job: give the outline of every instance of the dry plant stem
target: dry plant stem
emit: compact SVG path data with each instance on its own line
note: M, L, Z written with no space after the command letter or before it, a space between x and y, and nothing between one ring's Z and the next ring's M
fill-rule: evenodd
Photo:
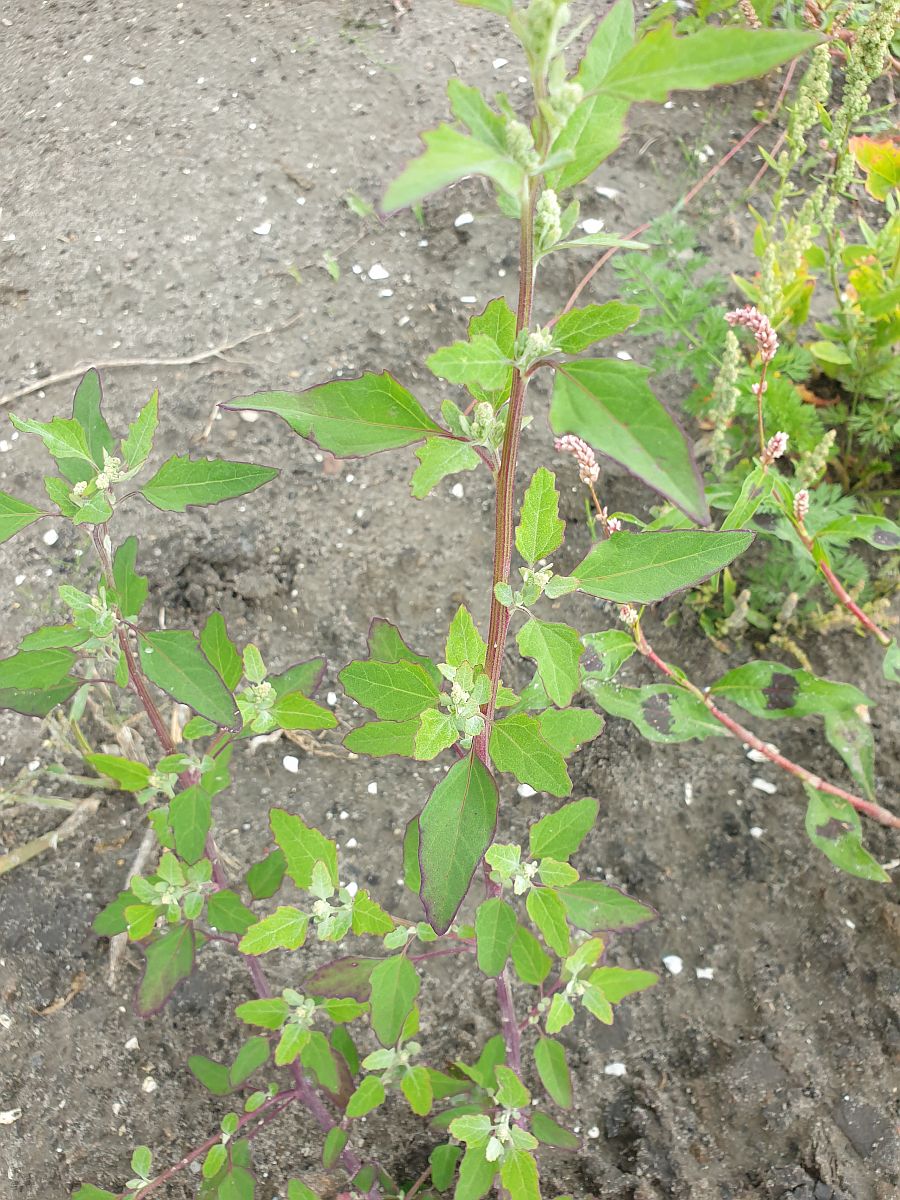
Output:
M130 646L127 629L120 626L119 639L127 664L130 681L155 731L165 754L171 754L177 749L147 684L146 680ZM315 1089L306 1078L299 1063L295 1061L289 1066L295 1085L286 1101L285 1108L293 1099L300 1100L324 1131L328 1132L337 1125ZM211 865L213 880L220 891L230 885L211 832L206 839L205 854ZM270 985L259 961L252 956L242 955L258 997L264 999L272 996ZM93 538L107 581L112 582L112 570L106 543L108 529L105 525L94 531ZM362 1162L352 1150L345 1148L339 1159L352 1180L362 1168ZM197 783L194 773L189 771L179 777L181 784ZM375 1184L366 1194L374 1200L380 1196L380 1188ZM193 1161L197 1154L193 1151L176 1169Z
M170 367L195 365L213 358L222 358L225 352L265 335L285 331L301 319L302 314L296 314L286 322L248 333L234 340L223 343L209 350L188 356L168 358L141 358L98 360L81 364L58 373L53 374L1 396L0 407L53 385L80 378L88 367L92 366L98 369L130 368L142 366L163 366Z
M900 818L881 806L863 799L827 781L788 759L716 706L711 697L693 683L677 674L656 653L647 641L642 630L638 624L633 631L638 651L659 670L678 685L688 691L704 704L712 716L736 738L765 756L768 760L817 790L847 801L860 813L887 827L900 828Z
M101 800L97 796L81 801L65 820L55 829L30 841L18 849L0 857L0 876L27 862L49 849L55 849L60 841L72 835L85 820L96 812Z

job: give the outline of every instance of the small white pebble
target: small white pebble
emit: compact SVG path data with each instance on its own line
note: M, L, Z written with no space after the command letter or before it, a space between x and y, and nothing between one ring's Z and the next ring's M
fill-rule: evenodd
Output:
M268 235L272 228L272 221L266 221L253 228L253 232L259 236L263 237Z
M57 542L59 537L58 532L54 529L48 529L42 536L43 542L48 546L52 546Z
M465 295L460 297L460 302L466 304L475 304L478 302L476 296L469 295Z
M354 849L358 847L358 841L354 837L350 837L345 844L345 849Z
M142 1091L148 1094L153 1093L158 1087L157 1081L148 1075L143 1081L142 1085Z
M671 111L675 106L674 101L670 100L664 103L663 108Z
M596 194L605 199L612 200L616 199L620 194L617 189L600 186L596 186L595 189Z
M12 1017L5 1013L0 1013L0 1026L5 1030L9 1030L13 1023Z
M288 772L296 774L299 770L299 760L296 756L290 755L285 755L283 758L283 766Z
M501 57L499 57L492 60L492 67L496 70L498 70L507 65L508 65L508 60Z
M749 831L751 837L758 839L762 837L764 832L762 828L758 826L752 826Z
M621 350L616 352L616 356L619 360L626 361L632 361L632 356L627 351Z
M714 968L703 968L699 967L695 969L696 978L702 980L712 980L714 977Z
M580 223L580 227L586 234L591 235L601 232L604 226L604 222L602 219L588 218Z
M458 215L454 222L454 226L458 228L470 224L474 221L474 215L470 212L466 211Z
M378 294L379 298L389 298L393 296L393 290L389 288L385 288L379 290Z
M358 885L354 880L346 884L346 889L351 897L355 896L358 890Z
M850 929L855 930L857 925L849 918L845 918L844 921L845 925Z
M359 275L363 274L363 267L359 263L353 264L351 269L354 274Z
M259 419L260 413L252 410L239 410L238 414L240 419L247 423L254 423Z
M22 1117L22 1111L19 1107L10 1110L0 1111L0 1125L11 1125Z
M139 1043L137 1037L133 1035L125 1044L125 1050L135 1051L139 1049Z
M693 792L692 783L689 781L685 781L684 786L684 801L687 806L691 805L693 798Z
M329 706L332 707L336 706L338 698L336 693L333 691L329 691L326 696L326 701Z
M612 1076L622 1076L626 1075L627 1071L626 1065L621 1062L613 1062L608 1064L604 1068L604 1074Z
M16 586L20 586L25 581L26 577L24 574L17 574L14 581Z
M662 958L663 964L670 973L675 976L679 975L683 969L683 961L678 955L667 955Z
M370 268L368 272L368 277L372 280L377 281L389 279L389 272L385 269L383 265L379 263L375 263Z
M777 785L770 782L760 777L756 777L752 779L751 784L754 788L769 795L776 793L777 789Z
M132 76L129 81L130 85L136 87L143 86L144 81L141 77L137 76Z
M372 795L376 795L378 792L378 783L373 781L367 785L367 790L368 794Z
M530 798L537 794L536 793L535 789L528 784L522 783L517 788L517 794L523 798Z
M28 770L32 772L36 771L41 765L40 759L34 759L28 762Z
M464 497L464 486L460 483L456 483L451 488L451 494L454 498L461 499Z
M347 820L349 817L349 813L345 810L341 810L339 814L339 820Z
M600 1130L597 1126L593 1126L587 1130L586 1136L590 1139L595 1139L599 1138L600 1134Z
M747 751L746 756L749 760L758 763L767 761L766 756L761 752L753 748L752 748Z

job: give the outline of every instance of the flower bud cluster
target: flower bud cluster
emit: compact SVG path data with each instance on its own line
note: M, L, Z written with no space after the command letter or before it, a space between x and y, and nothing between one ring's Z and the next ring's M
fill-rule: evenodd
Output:
M802 456L795 470L795 478L802 488L808 488L817 483L825 471L831 451L836 439L836 430L832 429L828 431L813 449Z
M580 481L587 485L595 484L599 477L600 469L594 451L583 439L573 434L566 434L554 440L554 446L557 451L571 454L578 464Z
M775 460L783 456L787 448L789 438L787 433L780 431L770 437L761 455L760 460L763 466L771 465Z
M753 333L759 353L764 363L770 363L775 356L778 346L778 338L769 318L751 304L727 313L725 319L731 327L743 326Z
M538 253L544 253L559 241L562 232L561 219L561 210L557 193L551 189L545 189L537 200L535 212L535 243Z
M495 452L502 443L506 424L505 413L499 414L489 402L483 401L476 404L471 417L464 413L459 414L458 421L461 433L470 439L473 444L481 445Z
M477 672L470 664L465 662L455 667L445 663L438 664L438 669L451 685L450 694L442 693L440 702L454 720L461 735L464 743L481 734L484 728L484 718L480 710L489 700L491 692L490 679L484 672Z
M531 130L522 122L508 118L505 133L507 151L512 159L527 172L534 172L540 164L540 158L536 150Z
M514 350L516 365L520 371L526 371L537 362L554 352L556 348L551 331L547 328L540 328L533 330L522 330L518 336Z
M809 491L805 488L798 490L794 496L793 503L793 510L794 516L798 523L802 525L809 511L810 503L810 498Z
M737 383L741 359L739 342L733 330L729 329L726 334L722 363L713 385L712 394L712 414L714 428L710 443L712 463L715 472L722 473L726 468L729 455L728 434L739 397L739 390Z

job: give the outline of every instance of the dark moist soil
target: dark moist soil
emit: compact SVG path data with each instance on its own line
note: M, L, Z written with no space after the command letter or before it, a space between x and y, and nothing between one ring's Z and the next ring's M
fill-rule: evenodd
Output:
M418 0L402 18L386 0L77 5L11 0L0 31L2 227L0 292L6 389L90 357L181 357L300 314L291 329L241 347L230 362L105 372L107 414L118 429L159 385L164 417L154 460L185 449L276 464L282 476L255 498L177 517L126 506L119 525L138 534L157 614L171 627L196 625L210 608L222 610L237 641L256 637L273 667L325 653L331 689L339 665L360 654L371 615L390 617L421 650L439 654L448 620L460 600L485 620L492 527L490 480L480 473L463 476L464 500L446 482L425 505L408 498L411 452L333 465L271 417L250 425L231 412L211 417L218 402L265 387L299 388L344 372L388 368L435 409L442 395L422 363L429 350L454 338L491 297L514 289L511 227L494 213L485 186L469 181L428 202L423 230L409 214L363 223L342 202L350 190L374 201L416 146L416 133L445 116L444 82L451 74L524 98L522 64L496 18L440 0ZM610 879L660 910L660 920L611 948L613 961L660 969L661 985L626 1005L610 1030L581 1015L564 1037L575 1072L580 1154L542 1154L544 1196L698 1200L886 1200L900 1195L900 1150L895 1131L899 909L893 891L837 874L805 839L800 785L720 740L669 748L644 743L630 725L611 719L603 736L575 760L576 793L599 797L602 817L578 862L584 876ZM112 990L106 983L108 946L90 933L91 918L122 886L144 823L125 794L105 794L98 812L68 842L2 878L0 1111L22 1110L0 1128L2 1200L59 1200L82 1180L121 1188L133 1144L147 1143L164 1165L209 1134L225 1107L195 1084L184 1063L192 1051L227 1057L240 1037L231 1009L250 994L242 966L214 945L164 1014L142 1024L130 1009L141 956L129 948ZM343 873L393 908L414 911L399 883L402 826L420 807L441 768L392 761L348 763L282 743L235 755L236 787L217 802L218 842L235 876L267 846L266 811L273 802L298 812L339 841ZM590 182L619 192L612 200L582 187L583 214L622 232L669 207L738 136L781 84L778 78L697 101L679 96L671 109L636 108L625 148ZM53 522L30 529L1 551L5 594L2 654L47 616L59 581L87 582L81 542L61 527L53 548L42 539ZM427 972L422 989L431 1062L470 1056L497 1027L492 987L455 968ZM719 269L748 272L750 223L740 194L760 165L751 149L703 193L692 212ZM843 632L807 647L816 669L863 687L876 703L880 801L889 802L897 765L877 647ZM255 1142L262 1200L281 1194L291 1173L317 1169L319 1132L296 1110ZM400 1178L416 1176L437 1138L401 1102L359 1124L360 1136ZM660 650L705 682L754 652L746 645L726 660L685 620L677 633L660 625L671 604L647 625ZM58 757L39 723L0 713L2 784ZM5 430L0 441L0 487L35 500L47 463L31 441ZM813 719L766 730L791 757L847 781ZM592 258L551 260L543 276L541 315L551 316ZM571 462L557 460L570 525L564 569L589 541ZM2 823L6 851L56 826L62 814L20 807ZM557 802L508 790L500 837L512 839ZM522 474L552 456L541 389L534 389ZM46 419L69 406L69 384L15 403L15 411ZM604 485L613 507L647 506L650 495L614 471ZM566 617L584 631L608 627L612 616L589 602L565 600ZM323 960L318 950L269 965L275 985L300 984L299 963ZM870 827L867 843L882 862L897 857L896 841ZM624 680L650 682L646 667L630 662ZM338 283L321 266L325 251L341 262ZM346 725L359 716L343 697L336 710ZM660 961L675 954L684 964L675 976ZM283 769L285 753L300 757L299 774ZM773 795L753 787L757 776L778 786ZM612 295L609 273L591 295ZM190 1177L167 1194L189 1194ZM367 277L381 263L389 279Z

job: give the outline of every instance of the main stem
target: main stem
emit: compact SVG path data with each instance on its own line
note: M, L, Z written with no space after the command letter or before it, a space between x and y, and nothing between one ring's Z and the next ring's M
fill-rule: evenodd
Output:
M507 583L510 575L514 535L516 470L528 376L516 367L513 376L499 470L496 480L495 535L489 629L485 670L490 680L490 694L484 715L484 730L475 743L475 752L483 763L489 766L489 740L494 718L504 650L510 622L510 610L498 601L495 592L497 583ZM516 324L516 334L528 327L531 320L534 289L534 211L538 181L531 180L523 207L520 228L520 269ZM510 976L506 967L496 981L496 994L509 1065L518 1075L521 1071L521 1035L515 1012ZM499 896L501 889L491 880L488 865L482 862L487 897Z
M127 629L119 626L118 639L128 667L129 680L149 719L166 754L172 754L176 748L129 642ZM287 1096L284 1108L297 1099L303 1104L326 1133L337 1125L315 1089L306 1078L299 1063L295 1061L289 1067L295 1086ZM211 865L213 881L219 891L230 886L211 832L206 837L205 854ZM247 967L255 991L260 999L272 997L272 991L262 966L256 958L246 955L241 956ZM108 528L104 525L93 531L93 540L107 583L112 586L113 578L108 546ZM352 1180L362 1168L362 1162L351 1149L345 1148L339 1159ZM194 1161L211 1143L197 1151L193 1151L166 1173L165 1179ZM188 771L178 778L183 787L199 782L194 771ZM375 1185L368 1193L372 1200L377 1200L381 1190Z

